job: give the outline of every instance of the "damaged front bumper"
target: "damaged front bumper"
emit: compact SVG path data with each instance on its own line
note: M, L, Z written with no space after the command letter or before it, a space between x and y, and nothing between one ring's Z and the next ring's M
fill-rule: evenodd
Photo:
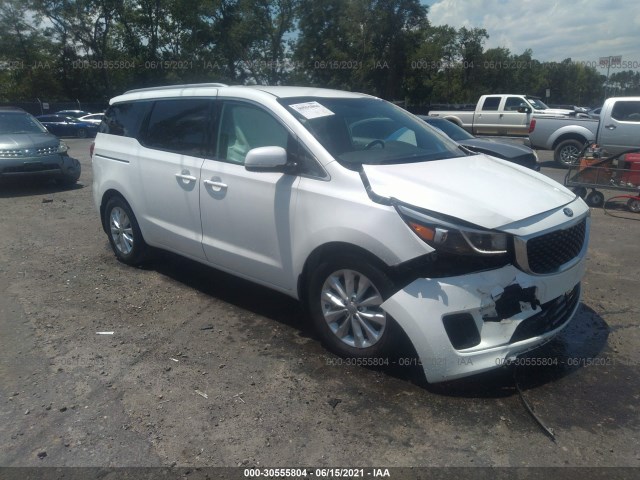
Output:
M26 177L47 176L61 179L68 177L78 176L81 168L80 162L76 159L65 154L53 153L53 154L31 157L0 158L0 177Z
M431 383L454 379L490 370L501 366L508 360L549 340L569 322L578 308L581 294L580 283L585 271L585 259L583 255L581 260L568 269L554 275L531 275L509 265L498 269L448 278L422 278L415 280L383 303L382 308L397 321L411 340L419 357L427 379Z

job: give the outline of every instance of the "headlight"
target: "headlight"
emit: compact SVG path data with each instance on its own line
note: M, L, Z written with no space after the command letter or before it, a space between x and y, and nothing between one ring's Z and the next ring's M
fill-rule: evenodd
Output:
M429 245L439 251L462 255L498 256L508 254L510 242L510 236L504 233L463 226L416 211L403 206L398 206L397 209L401 216L414 233Z
M66 153L69 149L69 148L64 142L60 142L58 146L57 154L58 153Z

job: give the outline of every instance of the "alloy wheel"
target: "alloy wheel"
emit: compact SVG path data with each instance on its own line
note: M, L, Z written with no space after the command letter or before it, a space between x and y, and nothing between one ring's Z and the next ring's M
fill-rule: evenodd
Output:
M129 255L133 249L134 245L134 241L133 228L130 220L126 212L120 207L115 206L111 211L110 216L110 229L112 238L115 246L122 255Z
M332 332L340 341L354 348L367 348L377 343L383 336L387 322L387 317L381 305L384 301L379 291L367 277L357 271L346 269L333 272L324 282L321 292L321 306L324 319Z

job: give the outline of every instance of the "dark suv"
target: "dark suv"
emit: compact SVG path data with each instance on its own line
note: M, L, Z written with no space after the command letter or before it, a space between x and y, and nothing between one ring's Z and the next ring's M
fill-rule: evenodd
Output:
M76 183L81 173L81 167L79 161L67 155L68 147L55 136L48 132L46 128L30 114L18 108L0 108L0 177L23 176L48 176L54 179L59 183L65 185L71 185Z

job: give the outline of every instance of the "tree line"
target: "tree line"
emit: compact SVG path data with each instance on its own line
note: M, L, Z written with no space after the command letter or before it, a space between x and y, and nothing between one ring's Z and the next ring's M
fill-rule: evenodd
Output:
M0 100L5 102L43 98L49 101L75 99L100 102L129 89L168 84L210 82L237 84L289 84L318 86L360 91L412 105L475 102L480 95L490 93L525 93L545 97L549 89L551 104L597 105L604 99L606 78L594 66L566 59L561 62L542 62L534 59L531 49L517 55L505 48L484 48L489 35L485 29L431 25L428 20L428 8L415 0L4 0L0 6ZM631 71L612 74L606 91L618 94L640 94L640 74Z

